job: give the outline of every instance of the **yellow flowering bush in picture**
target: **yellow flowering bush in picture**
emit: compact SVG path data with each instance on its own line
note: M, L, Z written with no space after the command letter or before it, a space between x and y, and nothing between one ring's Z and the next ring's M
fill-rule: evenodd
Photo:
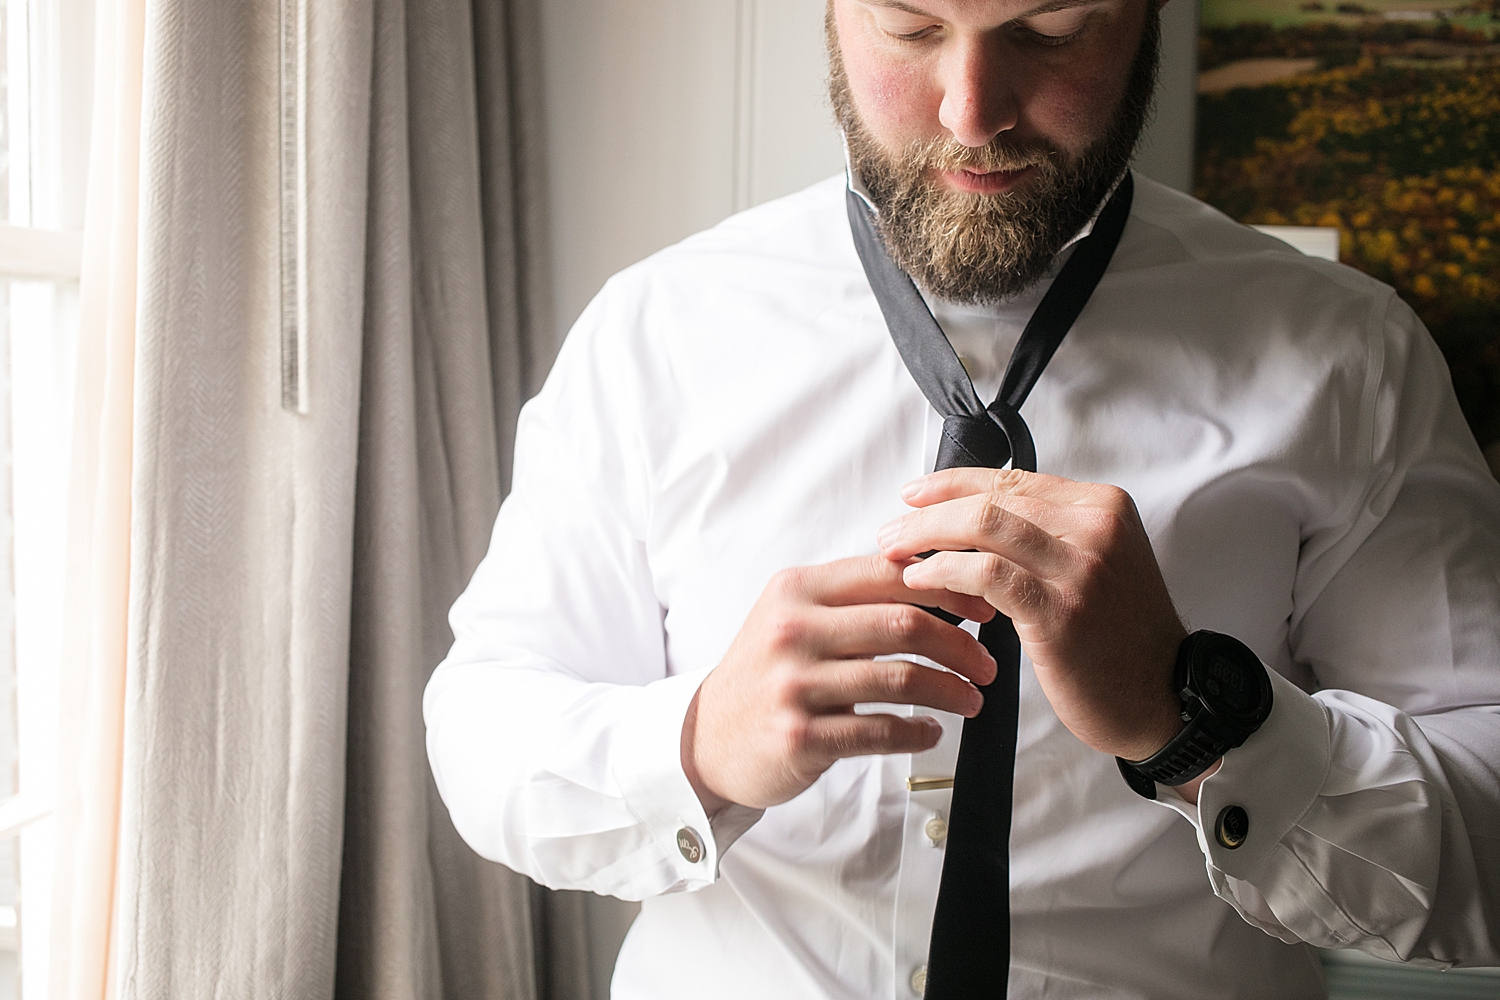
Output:
M1429 0L1365 0L1358 4L1315 0L1202 0L1196 194L1244 223L1336 227L1340 233L1341 260L1392 284L1425 321L1449 361L1462 406L1482 446L1500 439L1500 0L1464 4Z

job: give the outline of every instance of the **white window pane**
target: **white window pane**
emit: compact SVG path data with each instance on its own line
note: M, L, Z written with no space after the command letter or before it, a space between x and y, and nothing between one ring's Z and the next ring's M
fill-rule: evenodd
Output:
M71 438L71 384L77 315L77 282L12 279L2 281L0 324L6 345L10 463L10 508L13 579L9 597L13 609L15 728L12 741L18 794L42 804L54 800L57 741L58 672L63 632L62 597L68 449ZM19 835L17 912L22 1000L45 1000L52 863L52 820L43 819L24 828Z
M21 831L18 837L16 894L13 906L17 939L17 975L11 996L20 996L22 1000L48 1000L48 979L50 948L51 899L54 823L48 818L32 824Z
M0 5L0 223L10 222L9 203L9 170L11 118L8 105L9 86L8 79L9 75L8 42L11 32L5 9Z
M6 222L15 225L30 225L30 60L27 0L3 0L5 79Z

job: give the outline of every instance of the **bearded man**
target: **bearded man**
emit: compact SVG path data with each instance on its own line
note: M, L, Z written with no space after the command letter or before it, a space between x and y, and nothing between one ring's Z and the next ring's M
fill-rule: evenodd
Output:
M514 480L488 556L452 613L456 641L424 699L432 770L458 829L480 853L547 884L645 901L616 966L613 996L635 998L1318 997L1325 993L1312 944L1436 966L1500 963L1500 491L1463 423L1440 356L1413 313L1386 287L1339 265L1312 260L1126 168L1149 106L1157 61L1158 0L830 0L830 95L848 147L849 174L733 218L614 277L577 322L543 391L522 413Z

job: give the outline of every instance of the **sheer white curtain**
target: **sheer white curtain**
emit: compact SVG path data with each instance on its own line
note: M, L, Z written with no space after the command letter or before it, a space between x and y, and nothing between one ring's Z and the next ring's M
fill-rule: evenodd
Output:
M142 64L146 0L122 0L97 7L94 107L80 299L80 318L65 576L67 617L60 687L64 709L60 717L54 877L49 980L51 995L59 1000L91 1000L105 993L118 844L130 535L137 237Z
M281 4L184 0L128 0L101 7L103 140L96 139L87 236L85 354L69 557L73 621L84 625L70 651L69 723L76 748L62 781L77 791L60 809L54 997L584 997L588 991L577 902L545 897L517 875L479 860L459 842L432 790L422 748L420 689L449 642L444 613L482 554L503 487L515 412L551 362L540 218L531 10L518 0L305 0ZM283 305L298 294L300 409L284 407ZM283 211L284 166L301 159L294 212ZM281 129L286 83L297 88L298 129ZM300 46L302 70L282 74L285 38ZM288 246L301 258L302 280L282 281Z

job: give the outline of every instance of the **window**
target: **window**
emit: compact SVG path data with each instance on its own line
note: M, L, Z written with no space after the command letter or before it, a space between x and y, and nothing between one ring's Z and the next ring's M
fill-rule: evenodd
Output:
M0 1000L45 998L49 943L53 796L57 751L58 667L62 635L62 577L68 445L71 439L71 391L92 84L93 0L0 0L0 398L0 543L0 666Z

